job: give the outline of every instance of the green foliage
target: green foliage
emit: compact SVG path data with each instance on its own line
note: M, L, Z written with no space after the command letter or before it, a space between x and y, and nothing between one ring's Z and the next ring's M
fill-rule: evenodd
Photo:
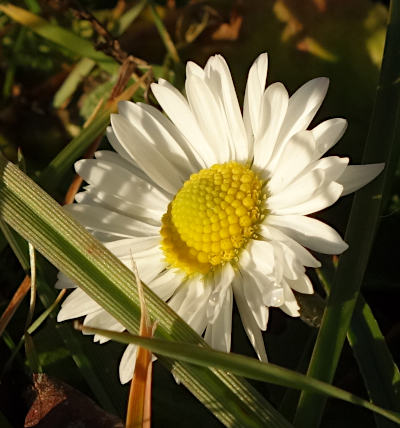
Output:
M222 53L230 64L240 98L243 93L248 67L258 54L268 50L270 57L269 83L281 80L292 93L299 85L316 76L329 76L332 86L316 121L338 116L347 118L350 127L341 142L330 153L351 155L352 163L358 163L365 152L364 162L387 161L386 174L367 191L355 196L346 238L350 243L350 251L341 257L337 269L327 256L320 273L312 280L318 295L301 300L303 323L272 310L265 339L271 363L296 371L288 385L276 371L277 386L257 383L258 392L240 378L212 368L213 355L204 368L172 360L182 358L178 349L155 365L153 400L154 426L220 426L215 416L227 426L289 426L294 416L299 395L285 386L304 388L295 420L295 426L392 427L394 423L379 415L374 419L362 409L331 400L326 410L318 389L308 389L310 384L326 387L311 378L302 377L311 359L309 374L339 386L370 401L369 408L375 405L397 412L400 408L396 331L399 275L397 263L400 205L400 189L398 152L399 90L399 1L392 0L390 26L379 84L378 80L389 11L381 2L354 0L350 2L281 0L241 2L231 0L198 2L180 1L153 1L112 2L93 0L81 2L120 43L121 49L150 65L155 80L162 76L184 90L184 63L191 59L202 65L212 53ZM103 136L115 105L106 104L119 78L120 61L103 46L108 41L95 30L92 23L73 14L63 3L29 0L0 4L0 152L16 162L18 149L22 147L28 175L60 202L72 178L74 162L84 155L95 139ZM29 267L27 238L57 267L67 272L133 332L137 330L139 313L133 275L68 218L51 199L18 170L7 164L0 177L0 278L0 317ZM28 353L24 354L24 324L29 304L21 303L0 342L0 365L2 369L1 398L6 393L13 397L13 408L0 405L0 426L22 426L25 409L19 401L27 387L31 371L28 362L93 397L101 407L123 418L129 389L118 384L117 367L123 349L118 343L95 344L65 323L56 323L56 269L40 256L38 260L38 303L28 337ZM150 292L146 291L150 313L161 322L156 334L163 339L203 344L202 340ZM352 199L346 198L338 206L317 215L344 233ZM150 67L142 62L126 86L138 85L132 99L154 103L151 93L145 91L147 83L137 81ZM233 351L254 356L235 311L233 333ZM165 372L164 366L177 372L182 381L212 412L207 411ZM258 362L239 357L245 376ZM222 367L234 373L236 365L224 366L230 359L222 355ZM87 256L88 244L100 251L96 257ZM328 304L316 344L320 314ZM7 376L24 378L18 388ZM378 90L374 113L370 121L377 85ZM95 111L103 99L103 109Z

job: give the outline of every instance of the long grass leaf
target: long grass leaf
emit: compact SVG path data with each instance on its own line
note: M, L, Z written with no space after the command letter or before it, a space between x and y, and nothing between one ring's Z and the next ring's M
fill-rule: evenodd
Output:
M387 406L396 411L400 411L400 373L387 346L384 338L369 306L365 301L362 296L359 296L348 333L348 339L358 363L366 386L370 397L373 403L382 406ZM378 417L376 421L379 428L388 428L395 426L386 420Z
M328 382L332 382L363 279L384 199L388 193L399 157L400 121L400 50L400 0L393 0L391 4L390 19L387 34L378 90L363 159L364 163L380 161L386 161L386 168L378 179L355 194L345 238L350 248L340 258L338 267L308 371L308 375ZM303 392L299 401L295 422L299 428L313 428L319 425L325 405L325 398L308 392Z
M355 395L336 387L288 369L269 363L264 363L256 359L236 354L206 349L199 346L180 343L173 343L163 340L148 338L127 333L119 333L106 330L81 326L82 331L103 335L111 339L127 344L132 343L149 349L153 352L172 358L206 367L213 366L246 377L287 387L315 392L346 401L364 407L388 418L400 424L400 413L385 410Z

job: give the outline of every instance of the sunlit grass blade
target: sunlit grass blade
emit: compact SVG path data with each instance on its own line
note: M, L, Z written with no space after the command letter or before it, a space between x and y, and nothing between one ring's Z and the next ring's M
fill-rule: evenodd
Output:
M88 75L95 65L94 61L88 58L82 58L75 66L56 93L54 97L53 104L54 107L57 108L61 107L72 94L73 94L84 77Z
M400 411L400 373L387 346L384 338L369 306L361 296L359 296L348 333L348 339L358 363L371 399L377 405L390 407L392 410ZM380 418L376 418L377 425L381 428L385 428L394 427L386 419Z
M133 343L170 358L177 359L206 367L216 367L245 377L286 387L316 392L361 406L378 413L400 424L400 413L392 412L374 405L367 401L355 395L336 387L288 369L269 363L264 363L256 359L241 355L212 350L196 345L191 345L183 343L175 343L157 339L132 335L128 333L119 333L106 330L80 326L81 330L95 334L100 334L122 343Z
M0 5L0 11L4 13L20 24L26 26L39 35L59 45L77 55L84 58L89 58L96 62L99 66L112 75L118 71L118 64L113 59L102 52L95 49L91 42L80 37L71 31L63 28L56 24L50 23L43 18L22 8L21 8L8 3Z
M328 382L332 382L363 279L383 203L388 193L398 161L400 146L398 142L400 138L400 50L400 0L394 0L391 4L390 20L388 28L378 90L363 158L364 163L385 161L387 166L379 178L355 194L345 238L349 245L349 249L340 258L338 267L308 371L308 375ZM325 398L308 392L303 392L300 399L295 420L296 427L313 428L319 425L325 404Z
M140 314L137 290L131 285L136 283L133 273L105 248L90 234L67 215L56 202L11 163L0 157L0 216L19 233L33 244L38 251L82 288L85 292L132 332L138 332ZM211 410L220 421L229 426L264 427L282 428L292 426L244 380L215 369L195 367L185 363L173 363L167 360L167 366L173 365L174 373L203 404ZM161 337L177 341L204 344L205 342L161 300L145 286L146 301L151 317L159 322L156 334Z

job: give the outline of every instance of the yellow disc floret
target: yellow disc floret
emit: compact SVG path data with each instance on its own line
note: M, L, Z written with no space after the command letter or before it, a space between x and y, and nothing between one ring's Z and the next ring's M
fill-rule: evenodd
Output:
M182 269L188 274L197 273L205 274L215 267L235 259L240 251L255 234L256 228L262 213L262 205L264 197L262 191L262 182L250 168L234 161L222 164L217 164L208 169L204 169L192 175L184 184L170 204L162 219L161 233L162 237L162 246L166 260L171 266Z

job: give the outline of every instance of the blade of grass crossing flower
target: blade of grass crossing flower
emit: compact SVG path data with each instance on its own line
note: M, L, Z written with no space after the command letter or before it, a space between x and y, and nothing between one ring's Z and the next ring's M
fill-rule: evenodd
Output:
M113 59L102 52L95 49L90 41L83 39L74 33L55 24L50 23L41 17L22 8L21 8L8 3L0 5L0 10L18 23L27 27L39 35L55 43L81 57L86 57L95 61L102 68L110 74L116 73L118 69L118 65Z
M152 371L152 355L150 351L140 346L137 352L136 362L133 377L131 382L126 421L126 428L142 427L143 428L150 428L151 424L151 393ZM139 334L143 337L153 337L153 326L151 324L146 305L144 296L143 287L138 274L137 268L132 256L132 263L137 285L141 311L140 326Z
M146 347L154 352L162 355L207 367L212 366L250 378L292 388L314 391L364 407L400 423L400 413L388 411L372 404L355 395L336 387L271 363L264 363L256 359L237 354L212 350L196 345L181 343L176 343L163 340L132 335L128 333L119 333L107 330L80 326L81 330L95 334L100 334L122 343L133 343Z
M0 215L6 222L34 245L37 250L81 287L88 295L101 305L130 331L138 331L140 315L137 291L130 285L136 283L133 273L107 250L91 235L74 221L42 190L11 163L0 157ZM292 426L246 382L242 379L215 369L196 367L183 363L173 363L175 373L194 395L208 407L222 423L229 426L264 427L282 428ZM151 317L160 321L155 335L177 341L205 344L203 340L160 299L145 286L146 301ZM165 364L171 366L172 362L162 360Z
M363 279L383 202L387 196L399 158L400 120L400 52L397 48L400 44L400 0L394 0L391 4L390 21L388 27L379 85L369 132L364 152L364 162L386 161L386 166L382 175L372 183L359 191L354 198L345 238L350 247L340 258L334 281L308 371L308 375L328 382L332 382ZM325 405L325 398L308 392L302 392L294 423L300 428L313 428L319 426Z

